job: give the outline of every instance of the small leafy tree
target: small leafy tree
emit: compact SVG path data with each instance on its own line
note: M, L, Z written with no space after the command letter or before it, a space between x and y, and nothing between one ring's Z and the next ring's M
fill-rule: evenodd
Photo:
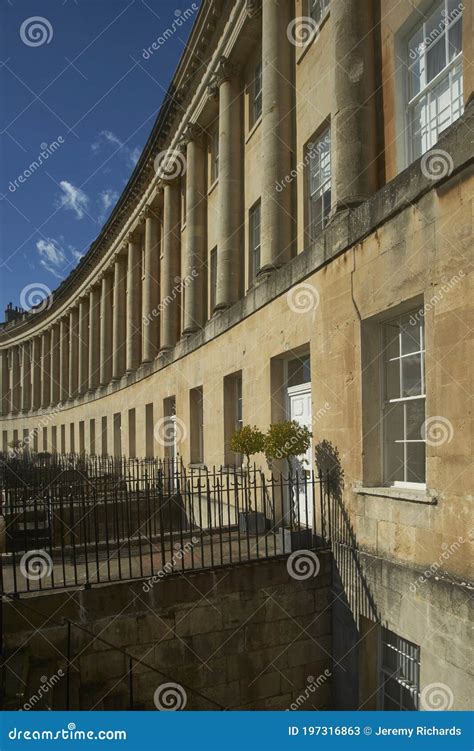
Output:
M246 508L250 513L252 510L252 503L250 489L251 484L250 479L250 457L255 454L264 451L265 440L265 436L256 426L244 425L241 429L235 432L232 436L230 442L230 449L236 453L243 454L247 460L247 482L245 490Z
M235 432L232 436L230 442L230 447L233 452L243 454L247 460L247 469L250 470L250 457L265 450L265 436L256 426L244 425L241 429Z
M294 420L276 423L271 425L265 437L265 454L268 461L285 459L287 461L290 475L292 471L291 459L306 453L311 443L312 434L306 426L301 425Z

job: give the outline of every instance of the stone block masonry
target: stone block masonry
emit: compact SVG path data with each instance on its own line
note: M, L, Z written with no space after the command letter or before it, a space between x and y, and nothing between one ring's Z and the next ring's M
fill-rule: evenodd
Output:
M40 667L43 674L50 675L67 666L67 626L61 625L66 618L73 622L70 653L71 709L130 709L130 683L133 691L133 708L155 710L157 702L166 700L165 684L177 685L181 696L186 696L185 709L331 709L332 646L330 605L331 561L329 552L319 553L321 567L317 577L297 581L288 574L286 558L183 575L173 575L160 581L148 592L143 591L142 582L126 582L67 593L47 594L14 600L5 605L5 641L7 653L7 684L10 657L18 649L28 662L26 673L30 675ZM58 692L65 693L65 685L58 684ZM32 690L27 679L23 691ZM53 708L59 707L52 697ZM130 663L133 668L130 682Z

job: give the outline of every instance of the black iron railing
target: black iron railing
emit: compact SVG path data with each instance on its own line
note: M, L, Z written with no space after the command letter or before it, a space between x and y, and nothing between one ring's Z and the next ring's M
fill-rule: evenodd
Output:
M267 558L288 553L297 548L315 548L328 542L329 497L327 481L313 472L306 471L290 476L264 472L254 466L244 470L217 468L185 468L181 461L121 459L72 455L8 460L2 464L2 511L5 529L2 560L3 592L16 595L26 592L143 578L145 587L164 575Z

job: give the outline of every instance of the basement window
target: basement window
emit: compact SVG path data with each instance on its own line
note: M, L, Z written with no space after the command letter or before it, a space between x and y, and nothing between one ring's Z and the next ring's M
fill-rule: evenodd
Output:
M382 704L381 709L385 711L409 711L418 710L420 685L420 647L413 643L399 636L389 629L382 627L381 632L381 694Z

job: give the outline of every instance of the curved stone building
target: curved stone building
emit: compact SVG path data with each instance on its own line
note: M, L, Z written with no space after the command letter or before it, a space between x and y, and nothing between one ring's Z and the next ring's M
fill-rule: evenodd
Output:
M328 440L337 451L344 471L344 493L357 543L368 569L367 582L386 628L376 637L403 662L411 644L422 655L418 690L440 681L449 685L456 710L467 707L467 601L462 583L469 577L467 529L472 491L472 331L474 318L472 268L472 134L473 128L472 5L452 2L324 0L203 0L188 42L148 142L110 218L80 264L42 306L25 314L11 310L0 332L3 452L23 441L24 450L138 456L181 456L186 464L234 465L229 439L236 427L248 422L265 430L270 423L290 417L311 427L314 447ZM358 650L346 657L345 639L352 640L350 615L341 605L340 629L334 631L335 653L350 672ZM342 705L373 707L376 702L369 670L361 674L359 699L346 696L343 672L339 694ZM368 619L358 628L365 633L366 665L377 650ZM450 548L439 567L447 575L415 583ZM404 706L403 685L399 696L385 699Z

